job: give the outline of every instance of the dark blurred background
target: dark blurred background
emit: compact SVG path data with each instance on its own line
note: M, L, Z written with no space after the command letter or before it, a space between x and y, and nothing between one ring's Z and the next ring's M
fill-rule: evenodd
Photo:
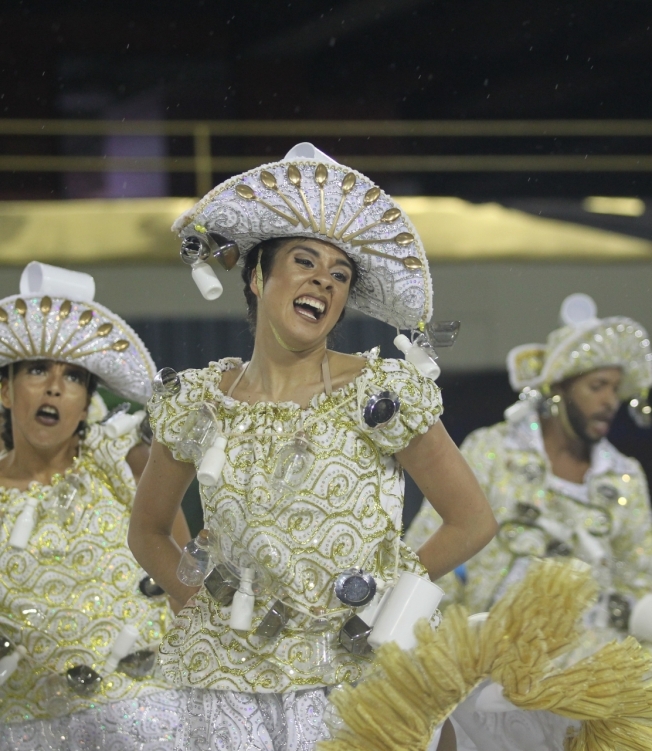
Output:
M52 241L53 225L43 220L25 240L49 201L56 208L73 201L192 198L232 174L282 154L298 140L310 140L332 156L362 169L395 196L458 197L471 207L494 203L529 217L561 221L557 226L596 230L594 251L575 252L567 244L530 258L527 246L506 259L495 247L486 253L455 248L432 256L436 317L463 319L458 353L442 359L446 425L458 443L474 428L495 422L513 399L502 364L510 346L540 339L554 326L562 296L577 289L595 295L602 313L633 315L650 328L652 233L652 1L546 3L510 0L501 3L410 0L367 0L223 3L122 0L54 2L23 0L4 3L0 11L0 263L0 293L14 293L20 266L39 255L40 241ZM156 238L150 259L125 251L111 259L66 255L67 250L84 244L87 230L74 222L60 245L61 263L96 274L99 299L132 321L161 366L197 367L224 355L247 355L252 345L243 319L221 307L201 314L184 286L178 297L167 293L185 284L185 268L152 271L149 265L175 263L170 255L156 261L156 243L170 242L143 221L140 229ZM377 322L351 317L342 325L340 347L351 352L380 344L384 355L394 356L393 331ZM652 476L651 437L620 416L611 436L618 447L641 460ZM636 198L634 210L587 210L590 196ZM599 239L623 238L625 251L602 252ZM413 487L408 494L406 521L410 519L420 499ZM147 280L165 272L167 288ZM478 290L488 291L481 304Z

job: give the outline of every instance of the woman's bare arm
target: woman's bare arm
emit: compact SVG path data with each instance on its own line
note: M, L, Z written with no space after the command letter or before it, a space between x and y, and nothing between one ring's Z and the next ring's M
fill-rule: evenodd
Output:
M184 604L198 589L186 586L177 579L176 572L181 554L180 542L191 537L184 520L179 520L181 501L195 474L194 465L175 460L168 448L153 440L149 459L138 485L129 530L129 545L137 561L171 597L177 604Z
M401 464L414 480L421 491L443 519L443 524L417 551L432 580L436 580L470 558L484 547L496 535L497 525L489 504L473 473L439 420L428 432L413 439L406 449L396 455Z

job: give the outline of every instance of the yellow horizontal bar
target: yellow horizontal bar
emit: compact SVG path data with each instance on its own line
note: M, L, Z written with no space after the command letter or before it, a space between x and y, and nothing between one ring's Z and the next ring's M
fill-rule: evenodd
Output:
M652 172L652 155L406 155L369 156L338 156L338 161L362 171L375 172L413 172L417 173L460 172ZM0 172L169 172L192 173L197 169L196 157L135 157L0 155ZM205 158L203 162L215 173L237 173L277 159L282 156L234 156Z
M312 137L317 136L354 137L527 137L618 136L652 136L652 120L390 120L226 120L210 121L176 120L165 121L147 120L142 121L0 119L0 135L60 136L65 135L143 135L192 136L198 128L207 130L211 136L232 137Z
M180 239L170 228L175 219L195 204L195 198L159 198L155 199L80 199L56 201L32 201L0 202L0 225L10 230L0 234L0 265L22 266L32 258L59 265L96 264L100 263L145 264L173 263L182 268L179 257ZM652 241L559 220L546 219L493 203L475 204L453 197L408 196L395 198L410 217L431 261L465 261L519 259L542 261L552 259L570 261L652 261Z

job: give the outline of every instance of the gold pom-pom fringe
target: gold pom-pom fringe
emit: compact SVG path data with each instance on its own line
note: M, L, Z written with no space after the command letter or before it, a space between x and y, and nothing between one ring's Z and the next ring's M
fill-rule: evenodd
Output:
M580 635L578 624L581 614L594 601L597 591L588 566L577 561L563 562L550 559L532 563L523 581L513 586L491 610L483 625L469 624L467 610L456 605L449 608L440 628L434 632L425 621L416 626L417 647L406 653L393 642L378 649L370 676L354 688L346 686L333 692L330 698L344 724L331 739L318 744L319 751L426 751L435 728L487 677L503 686L504 697L523 710L546 710L582 722L580 732L566 741L567 751L649 751L652 747L652 683L646 679L652 669L652 656L644 652L633 638L611 643L571 667L556 668L553 659L571 650Z

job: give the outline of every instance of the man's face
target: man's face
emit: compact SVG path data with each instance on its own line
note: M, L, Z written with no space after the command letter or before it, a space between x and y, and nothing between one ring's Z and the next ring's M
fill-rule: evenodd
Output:
M587 443L596 443L607 435L620 404L618 393L622 377L621 369L617 367L607 367L598 369L572 379L558 385L557 390L564 399L569 421L576 434Z

